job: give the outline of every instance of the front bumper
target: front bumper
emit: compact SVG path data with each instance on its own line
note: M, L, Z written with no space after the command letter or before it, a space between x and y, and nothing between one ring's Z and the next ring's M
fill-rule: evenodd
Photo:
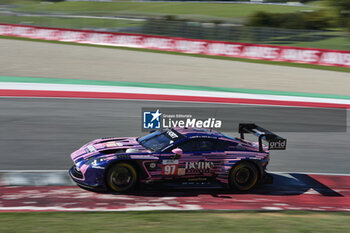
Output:
M83 180L83 176L81 172L77 170L75 165L69 169L69 174L71 178L77 185L87 189L89 189L97 191L105 191L107 190L105 186L103 185L93 185L89 184Z
M74 165L70 168L69 173L70 175L74 181L76 180L80 180L84 179L82 172L77 170L76 166Z

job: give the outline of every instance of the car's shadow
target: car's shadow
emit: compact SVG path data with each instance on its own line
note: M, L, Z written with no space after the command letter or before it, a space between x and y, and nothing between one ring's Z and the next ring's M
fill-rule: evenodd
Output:
M151 196L155 197L180 196L188 196L209 195L220 198L232 198L232 195L245 194L270 195L300 195L309 192L313 193L314 192L324 196L338 197L342 195L311 177L309 175L296 173L289 173L287 174L271 174L274 180L273 184L264 184L258 185L255 189L248 192L241 192L239 191L226 189L219 185L215 184L210 185L206 184L198 184L178 185L163 183L161 184L143 185L134 191L127 194L134 196ZM114 195L120 195L119 193Z

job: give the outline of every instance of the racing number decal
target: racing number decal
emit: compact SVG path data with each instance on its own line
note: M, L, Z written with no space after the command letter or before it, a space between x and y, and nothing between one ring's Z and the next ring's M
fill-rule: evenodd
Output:
M162 168L162 175L176 175L178 171L178 166L177 164L174 164L170 165L163 165Z
M162 169L162 175L168 176L177 175L178 171L178 167L179 161L177 160L163 160Z

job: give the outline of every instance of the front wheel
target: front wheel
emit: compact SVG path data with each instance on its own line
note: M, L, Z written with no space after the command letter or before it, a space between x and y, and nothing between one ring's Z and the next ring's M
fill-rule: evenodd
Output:
M238 164L234 167L232 169L229 176L229 183L230 187L241 191L247 191L252 189L256 184L258 180L258 173L257 169L255 165L249 162L243 162Z
M119 163L114 165L108 170L107 177L107 183L109 187L110 188L115 191L118 192L122 193L130 191L134 188L135 188L137 181L137 173L134 167L131 165L127 163Z

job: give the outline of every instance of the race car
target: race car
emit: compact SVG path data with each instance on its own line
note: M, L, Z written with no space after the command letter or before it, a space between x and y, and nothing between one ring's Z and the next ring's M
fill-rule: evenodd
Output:
M98 190L109 190L121 193L130 192L141 183L145 184L157 182L193 182L198 181L217 182L229 188L244 191L252 190L258 183L264 183L268 176L266 170L269 159L269 150L286 150L286 139L279 136L255 124L239 124L239 131L240 137L231 137L213 130L200 128L182 128L178 127L158 130L142 137L106 138L98 139L88 143L70 155L75 165L69 171L71 178L81 187ZM258 137L258 142L251 142L243 138L247 132ZM263 144L264 140L268 145Z

